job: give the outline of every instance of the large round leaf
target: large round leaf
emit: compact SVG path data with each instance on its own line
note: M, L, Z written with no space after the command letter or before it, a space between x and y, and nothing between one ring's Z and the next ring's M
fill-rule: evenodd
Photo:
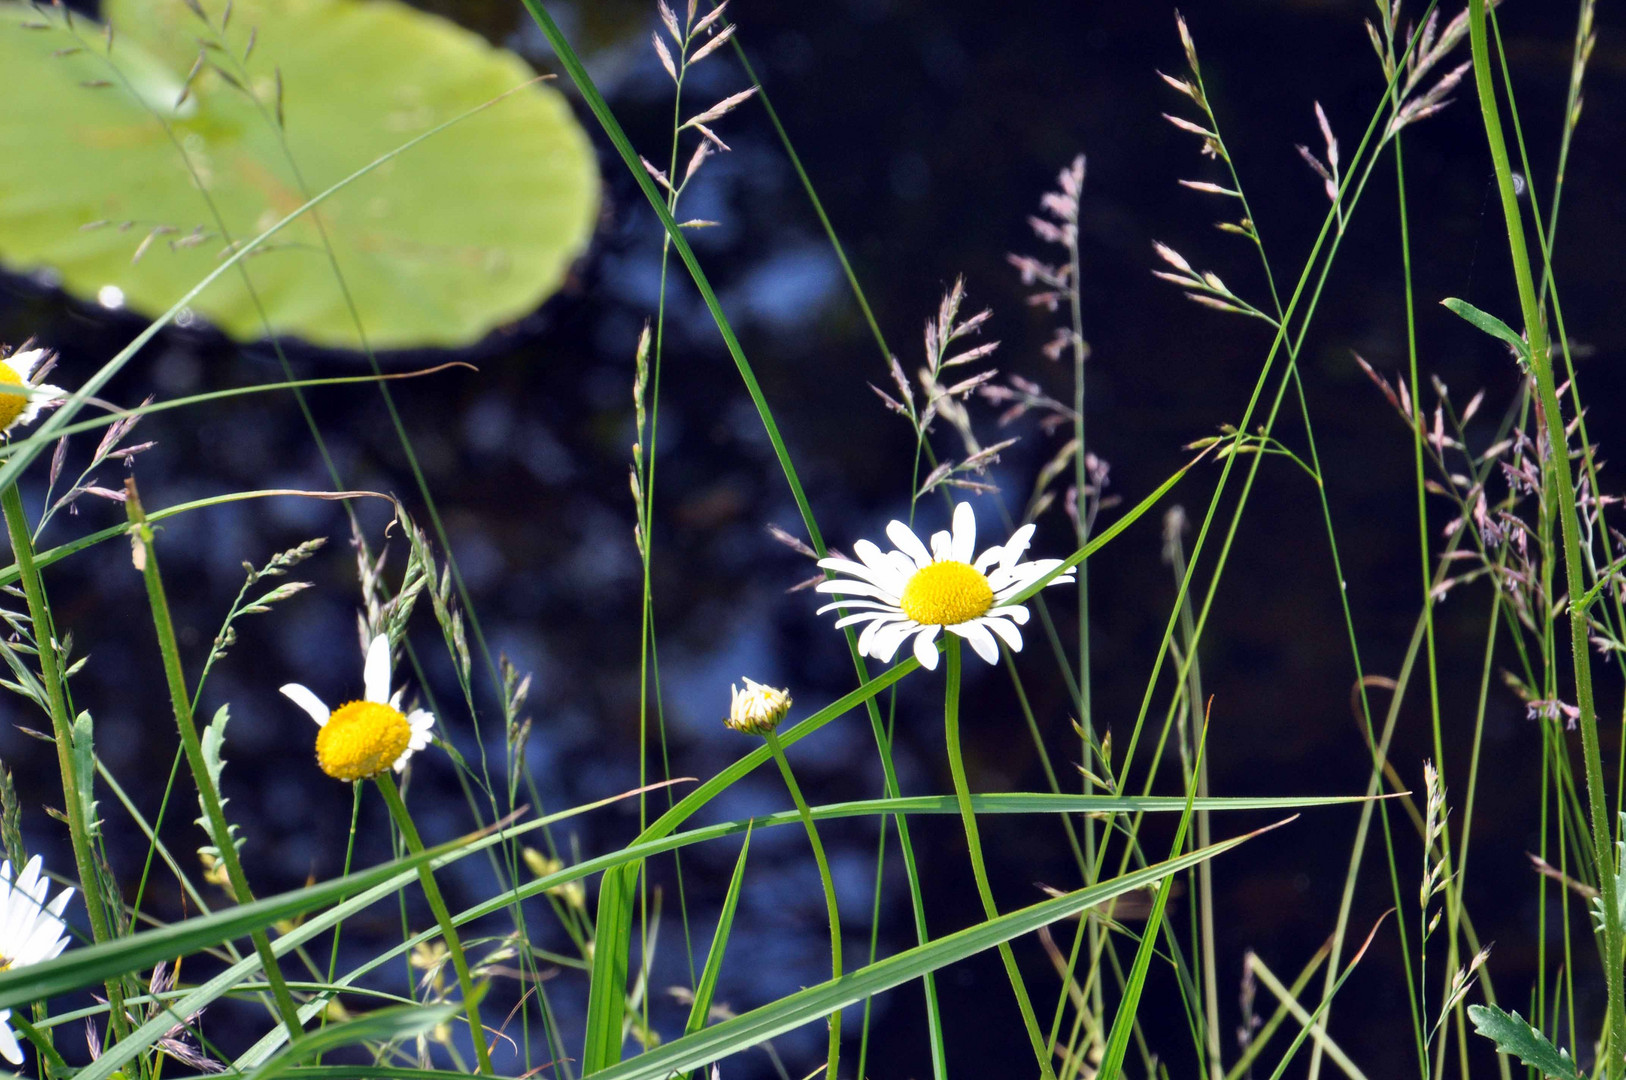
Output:
M200 0L201 20L191 0L106 0L102 11L114 29L110 51L100 25L0 0L0 263L17 272L48 268L79 296L160 312L215 267L229 243L250 238L324 188L413 137L515 88L525 87L362 178L274 239L266 252L244 262L275 332L349 348L360 341L317 225L322 225L372 343L380 348L464 344L531 310L557 287L589 239L597 211L599 180L590 144L559 92L534 80L525 62L448 23L391 0L236 0L223 30L224 0ZM241 340L263 336L264 326L241 276L232 272L198 297L197 312Z

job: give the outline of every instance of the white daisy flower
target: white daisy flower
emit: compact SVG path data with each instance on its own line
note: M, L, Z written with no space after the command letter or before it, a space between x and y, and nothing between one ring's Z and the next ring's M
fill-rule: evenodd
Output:
M62 952L69 940L62 914L74 892L74 888L66 888L46 904L49 880L41 874L42 858L35 855L15 878L10 861L0 862L0 971L53 959ZM11 1009L0 1010L0 1055L16 1066L24 1062L23 1052L9 1025Z
M406 716L400 707L404 689L391 694L390 646L386 635L377 635L367 649L364 671L364 700L348 702L331 711L312 691L299 683L280 686L281 693L305 710L320 727L316 742L317 760L323 771L337 779L352 781L368 779L391 767L400 773L413 753L429 745L435 718L428 710L418 709Z
M67 391L55 386L32 382L34 372L51 356L46 349L29 349L14 353L0 361L0 433L31 424L49 403L69 395Z
M914 636L913 652L923 667L934 670L938 662L937 636L944 629L964 639L986 662L996 663L999 653L996 636L1016 652L1023 646L1019 627L1030 618L1025 606L1006 601L1061 564L1056 558L1020 563L1034 532L1034 524L1023 526L1003 545L993 546L974 559L975 519L970 504L962 502L954 508L952 530L933 534L929 550L903 522L894 520L887 527L887 535L897 547L887 553L865 539L853 544L859 563L843 558L824 558L817 565L850 577L827 580L815 586L819 591L863 598L841 600L818 609L820 614L831 610L856 611L837 620L836 628L867 622L857 641L860 653L888 664L906 639ZM1048 584L1074 581L1069 569Z

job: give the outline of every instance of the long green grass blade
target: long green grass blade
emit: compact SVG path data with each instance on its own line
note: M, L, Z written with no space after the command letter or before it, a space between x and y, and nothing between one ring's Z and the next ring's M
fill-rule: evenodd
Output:
M251 1080L269 1080L290 1074L300 1062L337 1048L361 1042L374 1041L386 1042L415 1037L447 1022L461 1010L457 1002L430 1005L404 1005L377 1010L354 1019L329 1025L300 1039L250 1075Z
M707 958L695 991L693 1003L684 1034L693 1034L705 1026L709 1013L732 925L743 880L749 850L751 834L748 830L722 908Z
M299 916L392 879L422 863L442 857L459 858L475 849L468 836L426 850L422 855L406 857L353 874L120 939L68 951L54 960L0 972L0 1008L14 1008L86 986L112 976L144 970L159 962L194 953L264 929L278 921Z
M1163 879L1142 932L1141 940L1108 1037L1105 1054L1099 1075L1106 1080L1117 1080L1137 1017L1140 999L1175 878L1171 875ZM1196 788L1193 783L1185 797L1183 812L1172 846L1172 851L1177 852L1184 847L1188 828L1192 819ZM1206 747L1207 721L1205 717L1194 770L1200 771Z
M700 1067L932 972L1214 857L1260 834L1250 833L984 922L882 960L847 975L801 991L773 1003L683 1037L620 1064L592 1074L600 1080L663 1080L674 1072Z
M298 497L333 500L369 497L389 499L387 494L365 491L326 492L294 489L265 489L235 492L195 500L147 513L148 521L155 523L184 513L247 500L275 497ZM73 541L36 553L35 564L41 567L54 563L105 541L128 536L128 525L118 525L92 533ZM0 570L0 585L9 585L19 580L20 574L17 566L13 564Z

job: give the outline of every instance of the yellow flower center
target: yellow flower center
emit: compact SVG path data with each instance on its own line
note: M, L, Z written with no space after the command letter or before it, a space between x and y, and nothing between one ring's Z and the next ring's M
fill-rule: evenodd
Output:
M904 614L922 625L958 625L982 615L993 606L994 593L985 575L967 563L950 560L932 563L914 574L906 584L901 599L901 608Z
M406 717L398 710L386 704L355 700L333 711L328 721L318 733L316 745L318 763L324 772L337 779L351 781L367 779L389 768L409 746L411 729Z
M26 409L30 399L26 394L0 392L0 432L8 429L14 424ZM0 363L0 384L19 387L26 387L26 383L9 364Z

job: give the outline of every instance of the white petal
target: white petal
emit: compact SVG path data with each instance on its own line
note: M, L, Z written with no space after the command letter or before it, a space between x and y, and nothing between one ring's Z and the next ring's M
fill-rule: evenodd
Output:
M1024 605L1002 605L992 608L989 612L985 613L985 617L1002 617L1009 618L1019 626L1024 625L1029 621L1030 614Z
M978 620L953 625L946 628L963 638L982 659L991 664L997 663L999 655L998 644L988 630Z
M432 742L435 717L429 711L422 709L417 709L407 717L411 731L409 742L410 749L417 750L425 748Z
M923 667L929 670L935 670L939 657L939 652L935 645L935 640L940 629L937 625L924 626L916 635L913 648L915 657Z
M891 594L876 586L853 579L836 579L820 582L815 587L815 591L858 596L867 596L886 601L895 606L901 602L901 598Z
M837 620L834 624L834 629L839 629L865 622L880 621L885 621L889 618L888 613L870 611L846 616Z
M877 630L872 640L868 655L884 663L891 663L903 641L918 629L918 625L910 621L893 623Z
M999 544L989 548L976 558L972 565L981 573L988 574L993 566L1003 559L1005 548Z
M1003 547L1002 564L1008 566L1015 564L1027 550L1036 527L1033 523L1029 523L1016 531Z
M895 520L888 524L886 531L888 536L900 551L913 560L917 568L923 568L933 561L926 548L915 535L903 522Z
M863 564L840 558L826 558L819 561L817 565L821 568L845 574L870 583L886 591L896 591L902 586L895 582L896 575L889 568L877 570Z
M31 964L50 959L61 952L66 945L67 939L64 933L65 928L61 921L50 917L44 917L34 928L27 940L17 950L14 959L14 964Z
M47 906L46 911L51 915L60 919L68 903L75 892L75 888L70 886L61 891L55 899Z
M976 533L975 516L969 502L959 502L955 508L952 521L952 556L956 561L971 563L975 550L975 539Z
M871 600L862 600L842 599L822 606L816 610L816 614L824 614L830 611L841 609L852 611L879 611L900 612L898 604L892 604Z
M30 380L34 372L45 358L48 353L43 349L32 349L14 353L5 359L4 363L26 383Z
M299 684L285 684L279 688L281 693L308 713L319 726L325 726L331 714L331 710L309 689Z
M914 572L914 567L909 563L902 566L887 553L882 551L878 546L867 540L860 539L854 542L854 552L865 565L873 572L871 580L894 592L900 593L907 581L908 576Z
M22 1065L25 1059L21 1048L9 1025L11 1009L0 1010L0 1056L15 1065Z
M1027 586L1032 579L1026 574L1024 568L1012 567L1001 563L986 574L990 588L996 593L996 599L1001 593L1010 594L1019 591Z
M367 650L364 671L365 701L388 704L390 697L390 647L387 635L380 634L373 639Z
M870 655L880 659L889 659L890 655L884 658L875 651L875 642L884 635L890 633L890 629L913 622L911 620L903 619L896 616L883 614L877 617L860 633L858 645L861 655Z
M68 392L58 387L44 385L34 388L26 406L8 428L26 426L34 422L42 411L49 407L54 407L53 403L68 396Z
M899 594L901 596L902 587L906 587L908 581L917 572L919 568L911 557L901 551L894 550L888 553L887 556L895 570L901 583Z
M1013 652L1020 652L1023 644L1020 632L1013 623L1003 618L993 618L985 616L977 621L999 636Z
M934 561L947 561L953 558L953 547L951 535L947 530L942 530L932 534L930 545Z

